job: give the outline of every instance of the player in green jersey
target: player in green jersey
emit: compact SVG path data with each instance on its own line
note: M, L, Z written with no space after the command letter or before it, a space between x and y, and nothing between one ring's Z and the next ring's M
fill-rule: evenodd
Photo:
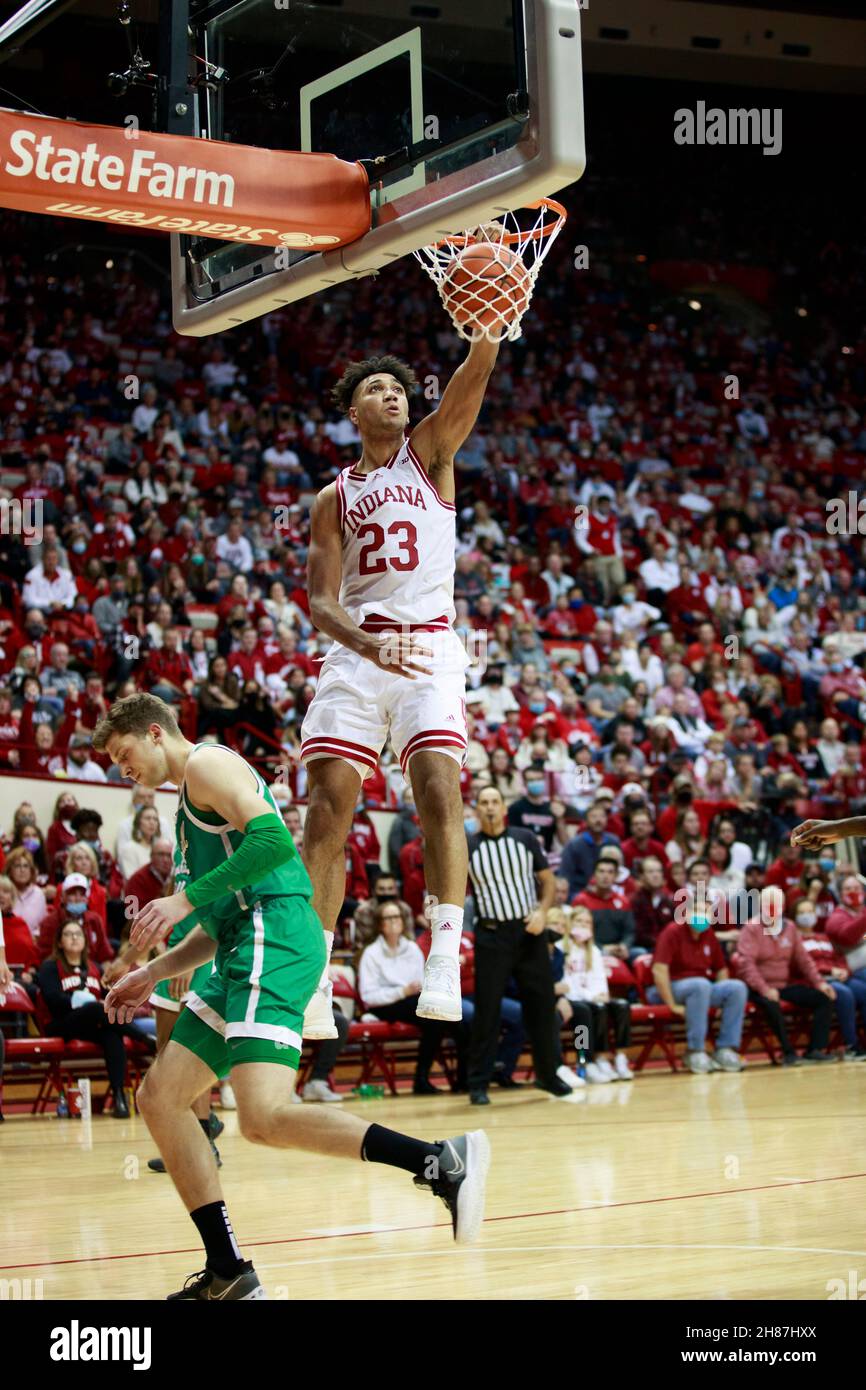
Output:
M321 925L311 906L311 883L266 783L239 755L221 746L192 744L181 733L172 709L153 694L138 693L117 701L93 733L94 748L105 750L124 775L149 788L171 781L180 788L177 817L178 875L189 880L185 889L149 903L135 919L129 941L145 951L194 913L199 921L176 946L118 981L104 1001L111 1020L128 1021L160 980L186 974L213 959L215 968L201 989L190 994L170 1040L148 1072L137 1101L173 1181L204 1242L207 1267L172 1298L244 1301L266 1297L251 1263L242 1259L227 1212L210 1147L190 1108L196 1098L230 1073L241 1133L253 1142L387 1164L412 1172L416 1183L442 1198L450 1211L455 1239L463 1244L476 1238L482 1222L489 1144L482 1130L439 1142L420 1141L333 1109L313 1110L291 1104L299 1059L304 1010L322 974L326 950Z

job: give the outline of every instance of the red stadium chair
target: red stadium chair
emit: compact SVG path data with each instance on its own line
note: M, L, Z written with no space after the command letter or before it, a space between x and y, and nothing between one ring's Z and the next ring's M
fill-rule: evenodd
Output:
M632 1026L646 1033L646 1038L633 1064L633 1069L637 1072L641 1071L657 1046L662 1051L672 1071L676 1073L679 1069L674 1046L670 1034L672 1026L678 1022L678 1018L667 1005L646 1003L646 991L653 984L652 969L652 956L648 954L635 958L631 963L631 969L641 1000L639 1004L630 1006Z

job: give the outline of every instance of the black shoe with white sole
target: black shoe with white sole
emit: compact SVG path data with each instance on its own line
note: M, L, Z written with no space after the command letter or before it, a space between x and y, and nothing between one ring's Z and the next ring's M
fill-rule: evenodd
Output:
M438 1176L431 1178L421 1175L414 1178L415 1185L429 1190L444 1201L451 1215L454 1238L457 1243L466 1244L474 1242L480 1233L484 1212L486 1183L490 1160L490 1144L484 1131L476 1130L442 1142L442 1150L438 1163Z
M161 1173L166 1173L165 1163L161 1157L157 1157L148 1161L147 1165L150 1171ZM222 1159L216 1146L211 1139L211 1148L217 1168L222 1167Z
M210 1301L249 1301L266 1299L267 1296L250 1261L245 1261L235 1275L227 1279L222 1278L206 1267L203 1271L189 1276L181 1290L167 1297L167 1301L189 1300Z

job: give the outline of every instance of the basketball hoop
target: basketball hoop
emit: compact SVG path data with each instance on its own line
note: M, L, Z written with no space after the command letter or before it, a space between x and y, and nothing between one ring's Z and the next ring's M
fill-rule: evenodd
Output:
M436 285L442 303L452 320L458 335L470 342L485 338L493 342L520 338L522 318L529 306L540 266L567 217L565 209L552 198L543 198L523 208L501 214L496 220L458 234L450 234L437 243L412 252ZM536 214L529 226L525 213Z

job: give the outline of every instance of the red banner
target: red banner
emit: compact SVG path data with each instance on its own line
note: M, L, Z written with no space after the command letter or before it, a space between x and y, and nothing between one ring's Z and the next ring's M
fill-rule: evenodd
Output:
M371 229L369 187L364 167L327 154L275 151L195 138L60 120L0 109L0 205L25 211L204 236L229 241L304 250L328 250L354 241Z

